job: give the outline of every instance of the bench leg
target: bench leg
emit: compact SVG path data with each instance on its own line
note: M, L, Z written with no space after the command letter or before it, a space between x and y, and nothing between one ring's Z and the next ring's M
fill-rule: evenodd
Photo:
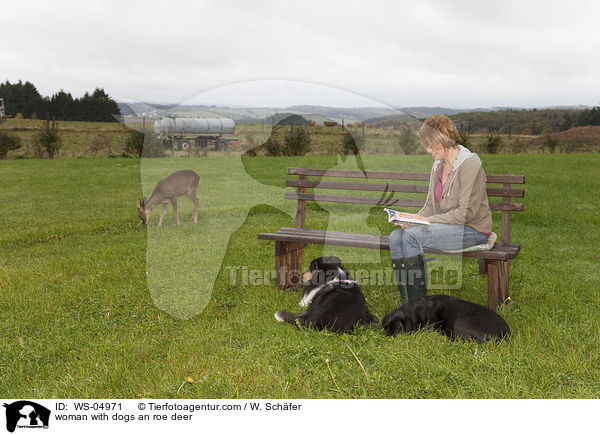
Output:
M482 275L486 275L487 273L487 264L486 260L482 259L479 259L479 274Z
M494 311L498 305L504 303L509 297L509 261L486 261L488 280L488 307Z
M302 284L301 274L303 246L300 244L287 242L275 241L275 284L278 289L294 289Z
M500 303L505 303L509 296L509 261L499 262L499 299Z

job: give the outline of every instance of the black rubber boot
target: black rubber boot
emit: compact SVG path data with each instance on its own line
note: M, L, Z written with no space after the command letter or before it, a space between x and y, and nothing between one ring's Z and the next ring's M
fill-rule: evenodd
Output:
M403 304L426 295L427 289L427 278L424 258L421 254L417 256L405 258L392 259L394 273Z

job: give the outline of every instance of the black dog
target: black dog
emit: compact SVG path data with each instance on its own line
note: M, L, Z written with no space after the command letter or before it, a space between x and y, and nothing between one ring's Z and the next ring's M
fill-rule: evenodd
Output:
M504 319L497 313L483 306L447 295L425 296L407 303L396 309L385 316L382 322L386 335L390 336L403 332L415 331L426 325L432 325L450 338L460 338L464 340L473 339L481 343L486 340L502 338L510 334L510 328Z
M274 313L276 320L280 322L286 322L302 326L312 326L319 330L324 328L337 332L349 332L358 324L369 324L373 326L377 324L377 319L369 312L365 298L358 284L352 280L349 273L342 265L341 261L338 257L331 256L327 257L320 257L312 261L307 271L303 275L304 291L300 306L309 307L306 311L295 315L285 310Z

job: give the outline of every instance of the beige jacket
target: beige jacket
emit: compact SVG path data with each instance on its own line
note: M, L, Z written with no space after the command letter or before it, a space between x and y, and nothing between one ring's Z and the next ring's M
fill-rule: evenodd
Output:
M444 186L439 206L435 198L434 193L439 174L443 167L442 160L435 161L431 172L427 199L425 204L418 214L428 218L430 222L450 224L467 225L479 232L491 232L492 226L492 218L486 191L486 176L478 156L459 144L459 152Z

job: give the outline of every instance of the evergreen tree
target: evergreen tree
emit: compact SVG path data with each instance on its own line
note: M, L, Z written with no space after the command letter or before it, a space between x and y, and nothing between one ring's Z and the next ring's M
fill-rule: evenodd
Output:
M19 81L13 85L7 80L6 83L0 83L0 98L4 99L7 116L15 116L18 112L25 118L33 118L44 119L48 117L59 120L117 122L113 116L121 113L118 105L102 88L96 88L91 96L87 91L82 98L74 99L70 93L61 90L50 98L43 98L32 83Z
M586 109L582 111L579 115L577 119L577 126L596 125L600 125L600 106L596 106L591 109Z
M573 123L571 116L568 111L563 114L562 121L560 128L561 131L567 130L571 128Z
M19 112L26 118L31 118L34 114L39 116L40 112L43 111L44 102L41 96L33 84L26 81L24 85L21 80L17 84L12 84L8 81L5 83L0 83L0 97L4 99L7 116L14 116Z
M64 120L75 120L76 118L73 112L74 106L74 101L70 93L66 93L63 89L56 94L52 96L50 100L51 114L55 119Z

